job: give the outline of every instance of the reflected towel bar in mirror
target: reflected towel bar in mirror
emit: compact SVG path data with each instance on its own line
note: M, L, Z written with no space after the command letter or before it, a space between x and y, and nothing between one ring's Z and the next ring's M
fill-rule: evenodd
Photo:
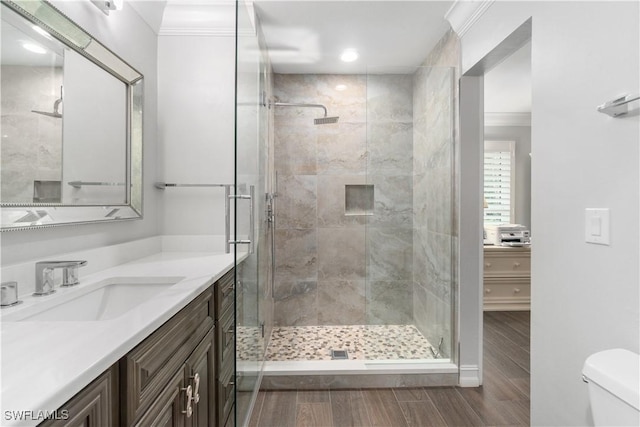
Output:
M83 186L122 186L126 185L124 183L110 182L95 182L75 181L71 181L67 184L76 188L80 188Z
M155 186L160 189L164 189L168 187L233 187L233 184L186 184L174 183L170 183L156 182Z

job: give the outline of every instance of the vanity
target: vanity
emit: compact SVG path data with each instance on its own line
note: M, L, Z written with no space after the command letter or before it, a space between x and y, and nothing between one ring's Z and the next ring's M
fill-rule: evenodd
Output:
M483 274L483 306L485 311L501 311L530 310L531 290L531 251L530 246L516 247L484 245Z
M139 425L220 426L233 425L234 389L234 254L163 251L143 258L82 277L80 285L67 289L57 288L56 293L42 297L23 297L24 304L2 310L1 334L2 344L2 425L84 426ZM84 314L71 310L56 312L54 308L94 293L86 291L105 284L109 286L127 284L129 294L134 295L130 288L157 285L158 291L127 311L96 319L83 318ZM44 298L57 298L51 304Z

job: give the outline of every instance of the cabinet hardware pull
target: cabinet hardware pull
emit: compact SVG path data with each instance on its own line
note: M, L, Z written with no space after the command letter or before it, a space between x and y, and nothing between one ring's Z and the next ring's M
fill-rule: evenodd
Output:
M182 388L181 390L187 392L185 393L186 401L186 410L180 412L187 415L185 416L188 418L190 418L193 412L193 409L191 404L192 400L192 388L189 384L186 388Z
M514 262L514 267L520 267L521 264L518 262Z
M490 268L491 267L491 263L488 263L488 262L484 264L486 268Z
M519 293L521 290L519 288L515 288L514 291L514 293Z
M485 289L485 293L491 293L491 289Z
M194 390L193 394L194 394L193 398L193 402L198 405L200 397L199 393L200 379L199 373L194 373L196 374L190 378L194 380Z
M234 285L232 282L229 287L224 290L222 294L222 298L226 298L233 290L234 289Z
M234 333L234 329L232 324L229 329L225 331L225 338L226 340L226 335L233 335Z

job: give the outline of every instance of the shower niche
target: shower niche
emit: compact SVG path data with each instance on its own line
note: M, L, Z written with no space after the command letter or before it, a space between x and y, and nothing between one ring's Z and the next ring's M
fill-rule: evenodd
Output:
M345 185L345 215L350 216L354 216L361 215L370 216L374 215L374 207L375 203L374 196L374 185Z

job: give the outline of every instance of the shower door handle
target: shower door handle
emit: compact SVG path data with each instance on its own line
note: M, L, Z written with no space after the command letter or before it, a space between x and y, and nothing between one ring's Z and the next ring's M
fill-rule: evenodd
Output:
M250 195L226 194L226 207L227 213L226 217L228 224L226 228L226 250L229 254L231 244L237 245L238 244L247 244L249 247L249 253L254 254L255 228L255 216L254 212L255 190L255 186L251 184L250 189ZM240 199L249 201L249 230L248 239L234 240L230 239L230 199Z

